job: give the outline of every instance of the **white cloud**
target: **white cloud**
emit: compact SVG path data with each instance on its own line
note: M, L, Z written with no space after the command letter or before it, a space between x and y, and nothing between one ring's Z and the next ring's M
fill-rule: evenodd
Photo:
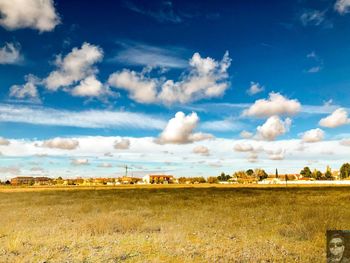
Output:
M306 26L310 25L314 26L318 26L322 24L325 20L324 12L323 12L316 10L311 10L304 12L300 17L300 19L303 25Z
M0 64L16 64L22 61L23 58L22 57L20 53L20 47L19 43L5 43L5 45L1 48L0 49Z
M318 128L314 129L312 129L307 131L302 134L302 140L305 142L312 143L322 141L324 138L324 131Z
M207 147L200 145L197 146L193 148L193 153L198 154L205 156L208 156L209 154L209 149Z
M101 48L97 46L88 43L84 43L80 48L75 48L62 59L62 55L57 55L55 63L57 69L49 74L49 75L44 81L48 89L54 91L58 89L63 87L67 87L80 81L89 78L79 85L81 86L88 81L92 82L91 81L91 76L95 76L98 71L94 64L101 61L103 57L103 52ZM96 91L96 87L94 90Z
M105 93L105 90L102 83L98 80L97 81L96 76L92 75L93 76L89 76L84 79L80 81L79 85L74 87L71 92L73 96L88 97L97 97Z
M315 51L312 51L306 55L307 59L311 60L314 65L309 68L306 72L309 73L317 73L321 71L323 67L323 60L317 55Z
M248 143L240 142L236 144L235 143L234 149L235 151L240 152L250 152L254 151L254 149L252 145Z
M348 114L346 110L343 108L337 108L333 113L326 117L321 119L319 122L319 125L324 127L333 128L347 124L349 124L350 123L350 119L348 118Z
M39 125L41 125L75 127L86 128L126 128L150 130L160 130L164 128L166 124L164 120L151 115L146 114L122 111L95 110L79 111L58 110L44 107L31 107L16 105L0 104L0 122L4 122L25 123Z
M10 145L10 141L2 137L0 137L0 146L6 146Z
M78 145L79 147L79 143L77 140L61 138L58 137L53 139L47 140L42 143L42 147L51 148L55 148L65 150L72 150L77 149Z
M312 67L306 71L309 73L319 73L317 72L321 71L322 67L320 66L315 66L313 67Z
M284 134L289 131L290 126L292 122L290 118L286 118L283 122L278 116L270 116L262 126L258 126L257 128L257 132L256 137L259 139L261 139L270 141L274 140L279 136Z
M343 15L344 14L348 13L350 9L350 0L337 0L334 6L335 10L339 13Z
M247 109L243 111L243 116L266 117L276 115L293 115L299 112L301 108L301 105L298 100L294 99L292 100L287 98L278 93L271 92L267 100L263 99L258 100L252 105Z
M129 92L129 97L134 100L141 103L161 103L167 105L178 103L184 104L190 102L206 98L221 97L229 86L227 79L228 77L227 71L231 61L227 51L220 62L208 57L203 59L198 53L195 53L189 62L190 69L187 74L182 74L178 81L166 80L163 78L150 78L143 73L139 73L125 69L119 72L112 73L107 83L113 87L125 90Z
M129 70L125 69L121 71L114 73L109 77L108 82L111 86L126 90L130 92L129 97L137 102L144 103L154 103L157 99L157 90L158 80L149 78L145 76L134 71Z
M9 91L9 96L14 98L21 99L27 99L31 100L35 102L40 102L39 94L38 92L37 85L41 82L38 78L33 75L29 75L25 76L26 83L22 85L12 85Z
M0 173L4 173L9 174L16 176L21 174L21 171L19 167L12 166L9 166L5 167L0 167Z
M240 130L241 129L243 125L241 122L229 119L226 119L222 120L215 120L203 122L200 126L201 129L208 131L215 131L219 132L232 131Z
M250 95L254 95L263 91L264 91L264 87L259 84L260 83L251 82L250 88L247 91L248 94Z
M253 137L255 135L253 133L243 130L240 134L241 137L245 139L248 139Z
M53 0L0 0L0 25L4 27L9 30L14 30L22 28L30 28L39 30L41 32L47 31L51 31L60 23L60 19L57 13L56 13Z
M111 163L102 163L98 165L98 167L105 168L112 168L113 167Z
M265 149L265 152L268 154L268 158L271 160L283 160L285 157L285 150L280 148L278 149L274 149L275 148L271 149Z
M150 67L173 68L185 68L187 65L187 61L179 56L178 54L184 53L185 50L177 47L160 47L148 45L143 43L139 43L131 41L118 42L123 47L118 53L111 61L116 61L120 63L134 66L138 65Z
M158 143L163 144L184 144L193 142L212 138L212 136L208 134L200 133L193 133L197 126L199 121L198 115L194 112L186 116L183 112L177 112L174 118L170 119L167 125L157 140Z
M344 146L350 146L350 139L342 139L339 143Z
M174 10L172 2L170 1L154 2L154 4L150 4L147 8L142 7L144 6L138 4L138 5L129 0L128 1L124 1L124 5L129 9L135 12L151 17L159 22L164 23L162 22L180 23L183 21L182 17Z
M248 156L248 157L247 161L251 163L255 163L258 162L258 157L259 157L257 153L255 152L250 152Z
M88 165L90 164L88 159L84 158L80 158L76 159L73 159L71 162L71 164L77 166L84 165Z
M130 141L131 140L127 139L121 138L123 139L116 140L114 144L114 148L117 149L129 149L130 147Z

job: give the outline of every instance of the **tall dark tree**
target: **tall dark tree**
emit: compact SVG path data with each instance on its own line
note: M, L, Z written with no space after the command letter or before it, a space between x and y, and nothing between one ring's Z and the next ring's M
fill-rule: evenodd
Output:
M246 172L246 173L248 176L252 176L254 173L255 172L251 169L248 169Z
M348 178L350 175L350 163L345 163L341 166L340 171L340 178L343 179Z
M325 173L325 178L328 180L332 180L333 179L332 174L328 169Z
M278 178L278 172L277 167L275 173L276 178Z
M300 174L304 177L308 178L312 177L312 173L309 167L304 167L300 172Z

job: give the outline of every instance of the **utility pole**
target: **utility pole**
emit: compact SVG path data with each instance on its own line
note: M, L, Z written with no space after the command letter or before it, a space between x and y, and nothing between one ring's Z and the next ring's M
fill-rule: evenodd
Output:
M129 166L125 165L125 177L127 177L128 171L128 167Z

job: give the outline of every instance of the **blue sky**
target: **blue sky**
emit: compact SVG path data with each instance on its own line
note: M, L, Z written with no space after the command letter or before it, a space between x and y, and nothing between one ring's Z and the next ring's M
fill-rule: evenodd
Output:
M122 166L129 163L136 176L151 172L165 172L177 175L215 175L223 171L230 173L238 169L263 168L270 172L277 167L284 172L298 172L304 165L323 170L328 163L337 170L350 154L349 112L350 68L350 0L296 1L206 1L138 1L134 0L114 1L78 1L0 0L0 73L1 77L0 102L0 178L17 175L80 176L115 176L123 173Z

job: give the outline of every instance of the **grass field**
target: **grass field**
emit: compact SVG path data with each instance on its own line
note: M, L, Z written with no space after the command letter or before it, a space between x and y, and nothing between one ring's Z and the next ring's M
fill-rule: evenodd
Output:
M248 188L238 187L196 187L192 188L170 187L163 188L140 187L125 189L50 189L0 189L0 262L282 262L325 262L325 230L330 229L350 229L350 187L295 187L291 188L263 187Z

